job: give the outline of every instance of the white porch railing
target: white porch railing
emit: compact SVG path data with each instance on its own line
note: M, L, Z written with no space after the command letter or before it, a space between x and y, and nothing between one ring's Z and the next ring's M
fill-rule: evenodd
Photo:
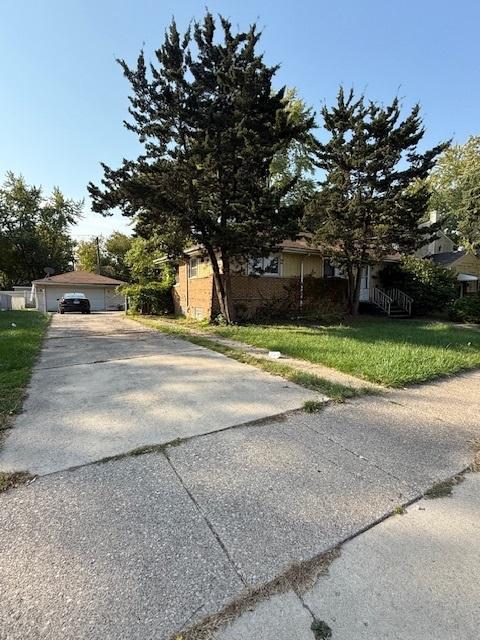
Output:
M411 315L413 299L402 291L396 288L393 288L386 291L387 295L400 307L409 315Z
M372 302L380 308L389 316L391 311L391 306L393 299L382 290L376 287L374 287L372 291Z

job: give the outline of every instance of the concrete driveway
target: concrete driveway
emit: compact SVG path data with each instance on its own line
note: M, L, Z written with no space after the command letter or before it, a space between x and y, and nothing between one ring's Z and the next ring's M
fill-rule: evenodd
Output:
M0 494L0 640L172 640L192 625L285 573L293 563L307 562L374 525L400 505L411 502L434 484L463 470L473 459L472 444L480 442L480 372L471 372L425 385L327 406L320 413L293 412L282 417L212 433L220 424L271 413L304 401L305 391L220 356L142 328L118 315L55 318L33 379L25 411L12 431L0 463L34 470L55 468L169 437L166 433L206 433L163 450L47 474L30 484ZM313 640L310 611L334 628L333 640L352 638L411 640L455 637L438 631L437 620L459 629L458 639L467 640L463 616L478 611L478 546L475 537L478 515L478 486L469 477L462 486L473 485L465 501L439 521L433 518L427 536L407 531L410 516L397 516L382 531L378 554L364 555L365 545L345 545L329 576L301 602L294 592L262 604L219 636L217 640ZM411 633L411 600L415 600L423 624ZM377 622L395 620L390 636ZM205 638L193 631L188 638Z
M301 407L305 400L319 396L293 384L190 343L147 329L118 313L101 313L89 315L54 315L39 361L34 371L23 412L17 419L0 455L0 471L27 470L34 474L45 474L127 452L146 445L162 444L176 439L211 432Z

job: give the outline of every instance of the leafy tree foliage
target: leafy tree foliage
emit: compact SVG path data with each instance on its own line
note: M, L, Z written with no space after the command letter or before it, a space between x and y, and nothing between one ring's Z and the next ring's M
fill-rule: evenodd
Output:
M442 217L445 225L457 235L459 242L468 250L476 254L480 254L480 136L471 136L464 145L453 145L444 151L439 158L437 164L428 181L432 190L431 209L436 210Z
M291 204L297 203L303 205L311 199L316 190L314 154L316 150L316 141L311 135L302 139L294 139L287 148L275 154L270 167L271 178L277 187L284 188L289 185L293 186L286 192L285 201ZM307 108L303 100L298 97L294 89L288 89L285 95L285 102L290 120L298 126L307 125L312 122L312 115L311 110Z
M45 277L45 267L50 267L57 273L70 269L72 265L74 243L69 234L69 226L75 224L81 213L83 203L66 198L58 188L54 188L51 196L44 196L41 188L27 185L24 178L9 172L0 190L0 286L5 289L15 285L29 285L32 280Z
M84 241L78 241L75 250L75 264L77 270L86 271L96 273L97 271L97 247L95 238ZM102 272L107 265L105 261L104 239L100 236L98 240L100 252L100 269Z
M100 256L100 271L102 275L113 277L127 281L130 279L130 269L126 262L126 256L132 245L133 238L118 231L113 231L111 235L106 238L98 237L98 249ZM76 265L77 269L95 273L98 269L97 248L97 239L92 237L89 241L78 241L76 249Z
M105 240L105 249L109 263L109 269L117 277L124 280L128 280L130 277L130 271L128 266L125 261L126 255L131 248L132 244L132 237L118 231L113 231L111 235Z
M390 264L380 274L383 285L387 288L398 288L412 297L414 301L413 308L414 313L421 314L426 314L436 311L444 310L448 304L452 302L456 296L458 284L454 273L428 260L405 255L400 264Z
M320 191L313 200L306 219L307 226L314 232L316 242L321 243L347 275L349 284L349 311L355 315L358 311L362 265L396 251L409 252L426 243L439 228L435 226L418 228L428 206L430 195L427 185L423 182L434 165L436 158L448 145L442 144L421 154L416 148L424 135L424 131L417 104L405 119L401 121L401 106L397 98L385 107L366 101L363 96L356 98L351 90L347 96L341 88L336 103L332 108L324 107L322 111L323 125L329 136L327 142L319 144L318 165L326 173Z
M297 177L283 182L270 179L273 159L290 148L293 141L306 142L314 119L309 117L297 124L291 116L283 89L274 92L272 82L278 67L266 65L257 50L260 35L255 24L246 32L233 33L230 21L220 16L220 29L211 14L207 12L201 24L197 22L182 37L173 21L160 49L156 50L156 63L147 67L143 51L139 56L136 68L131 68L123 61L119 61L132 89L130 113L134 121L125 124L136 135L144 148L144 154L132 161L127 159L117 171L104 165L103 187L88 185L95 210L106 215L116 206L126 215L135 218L137 234L147 238L157 233L166 254L179 256L188 244L202 244L210 258L221 312L228 322L232 319L230 299L230 275L233 258L265 255L282 240L296 234L303 208L300 203L288 203L288 195L295 185Z
M131 311L145 315L164 315L173 312L173 300L171 290L171 283L166 281L160 282L156 281L142 284L138 283L122 287L121 291L128 299Z
M158 267L154 263L155 258L160 258L164 255L157 247L155 241L149 240L139 237L132 238L131 246L125 257L125 263L129 270L130 274L130 278L132 281L144 284L158 279L159 271Z

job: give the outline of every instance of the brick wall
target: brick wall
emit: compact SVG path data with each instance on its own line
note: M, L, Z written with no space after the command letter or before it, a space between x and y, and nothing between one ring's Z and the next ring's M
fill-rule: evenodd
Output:
M231 275L232 304L239 319L251 318L259 312L273 312L298 313L300 309L300 277L256 277L241 275ZM175 313L199 319L207 318L212 319L220 312L212 276L187 279L187 270L185 264L179 267L178 281L173 290ZM341 279L308 278L304 278L303 310L315 309L328 311L333 307L342 306L345 300L346 281Z
M258 310L273 307L281 307L287 309L298 309L300 289L299 284L299 278L295 277L270 277L266 276L256 277L241 275L236 275L231 278L232 297L234 309L239 316L246 317L252 317Z
M183 264L179 266L177 282L173 288L173 297L175 313L180 315L184 315L198 319L211 318L212 314L213 278L210 276L204 277L188 278L188 274L187 265Z
M232 277L232 295L234 308L239 318L250 318L259 312L272 313L298 313L300 309L301 285L299 277L255 277L238 275ZM314 309L321 311L328 312L335 308L344 306L346 295L346 281L342 279L328 279L308 277L303 280L303 311Z

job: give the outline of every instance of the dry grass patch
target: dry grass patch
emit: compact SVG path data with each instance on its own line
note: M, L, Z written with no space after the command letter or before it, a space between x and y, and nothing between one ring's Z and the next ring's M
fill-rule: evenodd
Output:
M254 609L260 603L276 595L287 592L293 589L297 594L303 594L311 588L320 576L326 575L332 562L340 556L340 546L333 549L310 560L293 565L282 575L270 582L257 588L248 590L243 596L228 604L219 612L205 618L198 623L193 625L184 631L173 636L170 640L210 640L219 629L231 623L243 614Z
M27 472L0 472L0 493L8 490L14 488L18 487L27 483L32 480L34 476L33 476Z

